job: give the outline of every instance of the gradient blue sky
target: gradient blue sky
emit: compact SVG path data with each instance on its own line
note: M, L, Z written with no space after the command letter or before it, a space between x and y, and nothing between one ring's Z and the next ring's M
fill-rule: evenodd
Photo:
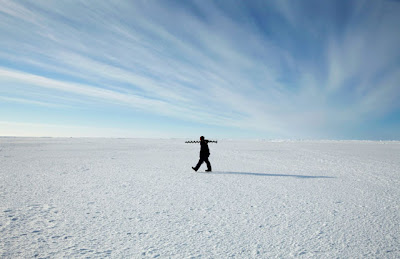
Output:
M322 139L400 139L400 1L293 1L207 1L139 1L66 1L16 1L0 0L0 136L180 137L197 139L201 134L209 138Z

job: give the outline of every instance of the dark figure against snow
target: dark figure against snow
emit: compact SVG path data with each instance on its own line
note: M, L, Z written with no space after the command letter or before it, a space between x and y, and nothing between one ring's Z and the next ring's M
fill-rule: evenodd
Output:
M197 163L196 167L192 167L193 170L197 171L203 162L206 162L207 166L207 168L206 172L210 172L212 171L210 162L209 162L208 158L210 155L208 144L209 141L204 139L204 136L201 136L200 139L200 158L198 164Z

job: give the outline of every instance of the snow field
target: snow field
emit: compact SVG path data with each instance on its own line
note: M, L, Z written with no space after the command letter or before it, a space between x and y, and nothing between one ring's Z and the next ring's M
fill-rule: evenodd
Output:
M185 144L183 140L112 139L0 138L0 258L54 257L135 258L269 258L274 257L339 258L400 258L399 202L400 198L400 142L326 141L244 141L222 140L217 144L209 143L213 173L204 173L205 163L196 174L191 168L198 162L199 144Z

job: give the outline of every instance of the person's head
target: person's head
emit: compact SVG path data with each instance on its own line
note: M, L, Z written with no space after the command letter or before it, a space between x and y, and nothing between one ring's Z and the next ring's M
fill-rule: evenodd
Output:
M200 139L200 141L204 141L204 136L201 136Z

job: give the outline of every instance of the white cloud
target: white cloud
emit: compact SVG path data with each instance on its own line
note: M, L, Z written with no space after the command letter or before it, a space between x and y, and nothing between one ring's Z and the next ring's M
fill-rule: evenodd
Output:
M135 138L139 137L144 138L149 138L170 137L170 135L159 132L146 129L147 130L129 129L124 129L108 127L89 127L65 125L38 123L26 123L7 121L0 121L0 136L29 137L106 137L113 137L118 138L120 137Z
M0 96L0 100L2 101L9 102L15 102L23 104L30 104L42 106L49 107L67 107L67 106L59 104L47 102L38 101L29 99L17 98L10 97L4 96Z

